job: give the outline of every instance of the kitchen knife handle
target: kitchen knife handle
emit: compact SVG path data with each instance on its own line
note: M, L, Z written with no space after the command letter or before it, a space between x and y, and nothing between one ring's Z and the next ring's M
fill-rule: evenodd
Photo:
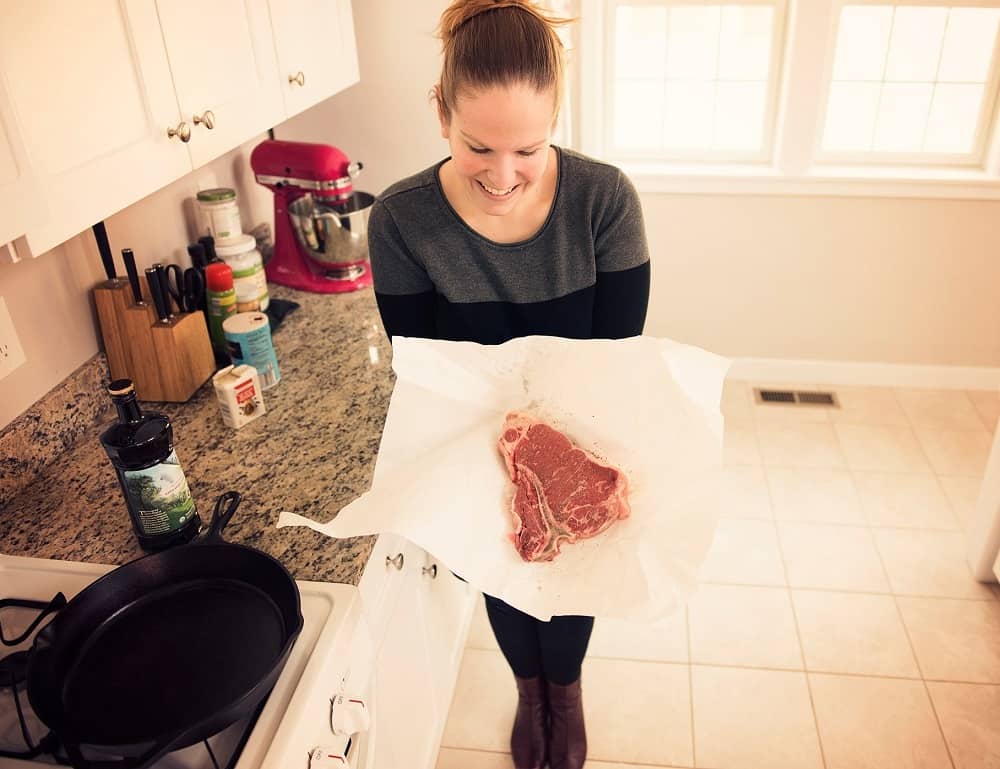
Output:
M132 290L135 302L138 305L144 304L136 266L134 254L131 248L124 248L121 253Z
M165 311L168 318L173 316L173 308L169 286L168 274L165 265L161 263L154 263L153 266L159 283Z
M109 281L116 281L117 277L112 254L110 247L104 222L100 221L91 227L92 229L106 274Z
M169 317L168 306L167 308L166 297L155 266L144 269L150 292L158 318L162 322L167 322Z

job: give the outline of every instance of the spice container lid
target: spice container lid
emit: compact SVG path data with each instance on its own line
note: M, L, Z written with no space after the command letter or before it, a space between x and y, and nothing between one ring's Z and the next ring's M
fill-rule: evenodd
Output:
M223 257L240 255L256 248L256 239L251 235L242 233L229 239L224 243L216 242L215 249L217 256Z
M228 188L211 188L213 189L202 190L197 193L196 197L199 202L224 202L236 200L236 195L235 190Z
M205 269L205 276L206 290L218 292L230 290L234 288L234 282L231 267L223 262L214 262L207 265Z

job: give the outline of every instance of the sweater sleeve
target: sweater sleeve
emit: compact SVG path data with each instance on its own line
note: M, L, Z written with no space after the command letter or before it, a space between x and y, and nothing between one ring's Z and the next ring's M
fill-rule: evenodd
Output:
M641 206L637 192L629 179L619 171L616 189L595 234L595 248L597 273L591 337L618 339L642 334L648 306L651 273L649 255Z
M390 212L381 199L373 205L369 220L368 241L375 296L384 329L390 339L396 335L411 337L434 338L438 335L435 320L435 303L436 295L433 284L419 260L407 247Z

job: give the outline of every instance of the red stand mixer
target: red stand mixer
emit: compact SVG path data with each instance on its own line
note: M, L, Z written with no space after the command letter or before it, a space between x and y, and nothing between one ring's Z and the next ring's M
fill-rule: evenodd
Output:
M361 171L362 163L351 163L343 152L329 145L275 140L264 140L251 153L250 163L258 183L269 188L274 195L275 213L275 236L273 252L264 269L268 281L298 289L322 293L348 292L372 285L367 242L368 217L375 197L367 193L353 191L353 181Z

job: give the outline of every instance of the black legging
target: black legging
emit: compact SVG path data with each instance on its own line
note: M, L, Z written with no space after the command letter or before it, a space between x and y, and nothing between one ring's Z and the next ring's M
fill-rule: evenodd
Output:
M484 594L487 615L499 646L515 675L522 678L530 678L542 675L550 682L565 686L579 679L584 658L594 624L594 617L574 616L554 616L550 622L542 622L494 597Z

